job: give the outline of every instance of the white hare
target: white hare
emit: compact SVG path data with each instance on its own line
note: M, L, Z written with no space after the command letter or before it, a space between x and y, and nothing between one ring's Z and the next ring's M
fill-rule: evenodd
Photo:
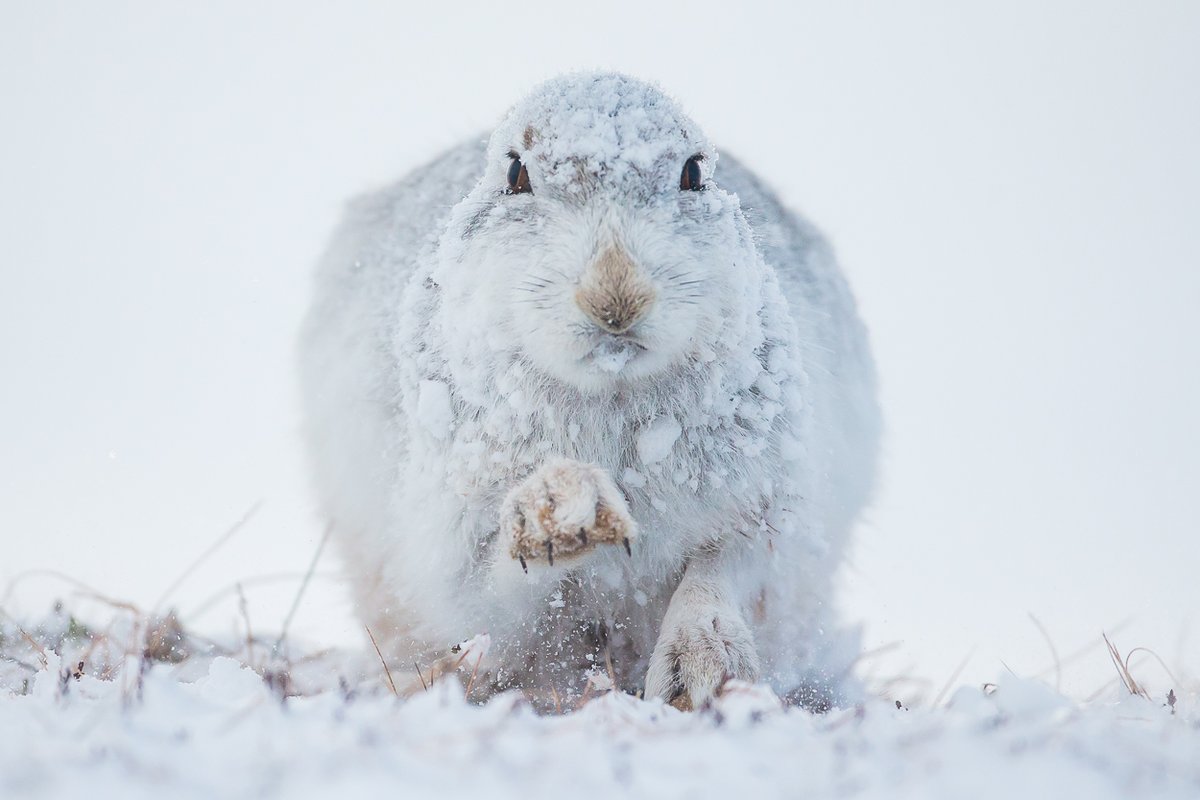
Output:
M307 425L322 507L333 523L363 621L396 664L429 666L456 643L486 631L492 644L473 682L476 687L552 689L557 697L578 694L591 670L611 674L619 688L681 704L702 705L730 678L760 680L812 706L835 700L856 645L833 625L831 586L853 522L871 492L878 435L872 364L851 296L825 242L742 166L717 152L694 123L659 89L620 74L578 74L544 83L512 110L486 143L467 141L390 187L355 202L323 261L301 345Z

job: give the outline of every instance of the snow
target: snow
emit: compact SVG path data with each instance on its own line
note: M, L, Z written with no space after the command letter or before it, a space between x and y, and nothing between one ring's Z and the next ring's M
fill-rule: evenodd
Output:
M622 369L636 353L635 347L622 343L613 343L605 342L597 346L593 353L593 358L597 366L606 372L614 374L619 373Z
M453 416L449 388L444 382L432 380L421 380L418 387L417 416L422 426L435 438L444 439L449 432Z
M518 694L501 695L484 705L470 705L452 677L400 700L371 678L352 691L345 686L282 699L257 672L229 657L212 658L198 679L185 679L197 665L156 663L143 671L139 690L130 679L60 676L61 659L52 651L29 685L5 686L0 693L0 796L27 799L76 796L138 798L425 796L500 798L562 797L565 791L593 796L650 797L727 796L835 798L994 798L1055 796L1189 798L1200 792L1200 719L1193 698L1174 707L1128 694L1085 706L1075 705L1041 683L1010 677L986 689L961 686L944 708L908 709L883 699L820 716L784 706L765 688L730 683L712 707L694 714L610 692L602 675L593 677L590 700L570 713L538 717Z
M464 660L469 659L471 663L484 659L491 647L491 640L489 634L479 634L461 643L456 647Z
M653 464L666 458L682 431L680 423L673 417L668 416L659 418L653 421L637 436L637 450L640 460L645 464Z
M630 467L626 467L623 471L621 477L621 482L625 485L635 489L643 488L647 484L646 477Z

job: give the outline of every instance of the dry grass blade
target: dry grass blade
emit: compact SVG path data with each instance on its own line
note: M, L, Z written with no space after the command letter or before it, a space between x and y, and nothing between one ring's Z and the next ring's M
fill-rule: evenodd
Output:
M37 653L43 669L48 666L48 659L46 655L45 648L40 644L9 614L0 606L0 613L9 618L23 639L33 647Z
M369 627L364 626L383 668L388 684L393 695L398 696L398 692L388 666L373 634Z
M943 685L932 701L931 706L935 708L939 706L942 701L952 688L954 684L959 678L975 652L973 647L961 661Z
M1034 674L1034 678L1043 678L1058 668L1062 668L1074 663L1087 656L1096 648L1102 646L1102 641L1090 640L1086 644L1063 657L1055 664ZM1107 629L1112 630L1115 634L1127 628L1134 621L1134 617L1128 617Z
M191 624L199 617L209 612L225 597L236 593L238 583L244 587L252 587L271 584L315 579L330 580L339 580L340 576L330 573L314 573L310 574L298 572L281 572L249 576L226 586L211 595L194 607L181 614Z
M912 675L916 670L914 665L910 663L905 668L901 669L899 674L880 682L873 690L885 697L903 691L903 687L909 687L910 698L906 704L912 706L921 704L932 688L930 680Z
M252 505L243 516L186 568L164 592L154 604L153 610L157 611L174 592L199 566L216 552L244 527L257 513L263 505L263 501L259 500Z
M482 661L483 655L481 652L477 659L476 664L473 670L465 690L465 696L469 697L478 673L479 668Z
M1128 657L1122 659L1119 651L1107 636L1102 633L1102 637L1105 643L1112 661L1118 673L1119 679L1130 694L1149 699L1149 695L1137 682L1130 671Z
M855 663L864 663L870 660L897 650L904 644L898 640L890 642L886 643L860 653L855 659Z
M903 646L901 641L892 641L860 653L851 665L851 670L856 666L862 666L862 679L865 685L876 686L883 680L880 676L886 656L899 650Z
M83 595L115 608L125 610L138 615L142 614L141 610L134 604L109 597L93 587L67 574L52 569L34 569L19 573L10 580L6 588L3 600L0 600L0 605L8 603L18 583L28 578L41 576L54 578L70 585Z
M248 604L245 596L239 583L237 587L237 592L239 600L239 611L245 624L246 630L246 654L247 662L252 669L258 669L255 663L252 630L248 610Z
M43 669L49 665L45 650L31 635L18 625L18 630L23 639L29 643L34 648L37 653Z
M1127 666L1130 658L1136 653L1143 652L1153 657L1176 686L1181 686L1182 682L1177 678L1164 661L1156 652L1145 647L1135 647L1126 654L1125 662Z
M588 680L585 684L584 690L580 698L576 703L573 710L577 711L585 706L591 695L593 687L592 681Z
M425 681L418 663L414 660L414 667L423 689L423 690L428 691L428 685Z
M302 598L316 568L323 551L332 531L332 524L328 524L325 530L290 608L283 622L280 633L273 649L278 652L286 637L291 623Z
M1028 616L1040 633L1045 641L1051 653L1053 660L1053 666L1055 673L1055 690L1061 693L1062 689L1062 661L1050 635L1042 623L1031 611Z

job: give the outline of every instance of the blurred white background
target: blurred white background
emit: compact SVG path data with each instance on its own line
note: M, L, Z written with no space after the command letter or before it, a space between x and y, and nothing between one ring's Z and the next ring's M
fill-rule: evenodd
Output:
M1064 657L1112 630L1120 647L1150 646L1172 666L1200 674L1200 637L1187 635L1200 603L1200 538L1195 516L1200 475L1200 87L1200 5L1188 2L932 3L749 4L453 4L174 3L6 4L0 16L0 588L24 574L2 604L12 613L39 613L71 587L33 569L50 568L145 607L258 499L262 510L166 601L202 630L232 631L238 610L233 594L205 608L208 597L247 577L304 571L322 532L306 487L293 376L293 344L314 264L347 196L391 180L466 136L480 135L535 81L572 68L608 67L661 82L723 148L740 155L829 234L853 283L875 344L888 427L884 482L844 578L846 616L864 622L868 646L899 643L866 668L923 679L933 694L968 656L961 681L988 681L1004 669L1036 675L1055 662L1031 612ZM311 641L342 644L360 636L336 581L319 579L305 597L293 629ZM256 628L277 628L296 590L296 581L245 585ZM1083 697L1114 675L1102 649L1063 666L1063 688ZM1152 659L1138 673L1152 684L1169 683Z

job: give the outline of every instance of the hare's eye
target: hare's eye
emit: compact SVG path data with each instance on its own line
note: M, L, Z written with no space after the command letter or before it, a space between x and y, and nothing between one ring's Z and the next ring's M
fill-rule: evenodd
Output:
M510 153L511 162L508 170L507 177L508 185L506 191L509 194L532 193L527 170L514 151Z
M685 162L680 181L680 189L683 190L699 191L705 188L702 182L702 178L700 162L704 156L696 155L691 157Z

